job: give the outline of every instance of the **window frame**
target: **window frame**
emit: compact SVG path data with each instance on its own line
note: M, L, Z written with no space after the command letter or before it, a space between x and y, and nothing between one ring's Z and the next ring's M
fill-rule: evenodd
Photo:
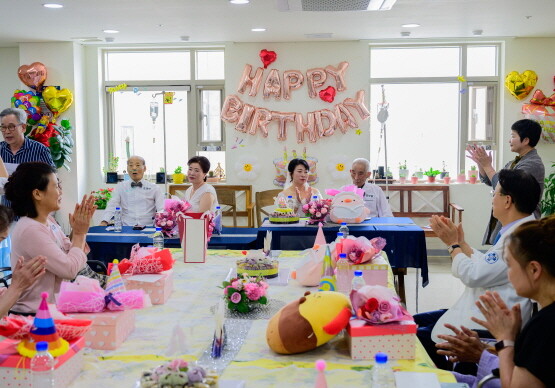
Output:
M195 155L199 151L203 150L203 146L210 145L218 147L225 152L225 126L222 121L222 127L221 142L201 143L202 136L200 94L197 90L217 89L222 90L221 104L223 104L223 97L225 93L225 79L219 80L196 80L196 69L197 51L223 51L225 59L225 46L219 46L215 47L159 48L107 48L101 49L101 77L102 103L105 110L105 131L104 135L105 143L104 163L107 165L109 155L114 151L114 138L115 130L114 125L113 98L106 88L118 86L123 83L127 84L127 90L131 90L135 87L160 90L176 88L189 88L189 95L187 103L188 115L188 155ZM189 51L190 69L189 80L137 80L133 81L123 80L117 80L107 81L106 78L109 53L120 52L128 53L135 52L162 52L165 51Z
M464 77L466 81L462 88L466 88L470 85L490 85L495 87L492 118L493 117L492 140L485 140L478 142L492 150L496 150L498 145L497 140L499 134L499 130L497 126L500 121L499 114L499 109L501 98L500 94L501 74L500 59L502 52L502 42L467 42L465 43L453 42L449 43L427 44L428 43L407 44L387 44L383 43L375 44L369 44L370 59L372 55L372 50L378 49L421 48L450 48L455 47L459 48L459 75ZM467 51L469 47L480 47L479 46L496 47L496 64L495 62L496 75L492 76L475 76L469 77L467 74ZM459 93L458 143L457 147L458 151L458 161L457 172L465 167L465 149L468 142L468 137L470 126L468 115L470 107L470 98L469 93ZM456 77L412 77L390 78L371 78L371 66L369 69L369 87L375 84L398 84L421 83L461 83Z

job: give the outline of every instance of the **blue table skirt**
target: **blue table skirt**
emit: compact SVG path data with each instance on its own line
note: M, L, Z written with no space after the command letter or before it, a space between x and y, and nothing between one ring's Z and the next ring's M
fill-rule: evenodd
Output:
M409 218L405 217L386 217L367 220L360 224L349 225L349 234L356 237L363 236L369 239L376 237L384 237L387 243L384 249L392 266L396 268L419 268L421 272L423 287L429 283L428 272L426 244L424 231ZM306 227L290 226L263 226L258 229L257 242L257 248L263 248L263 241L267 231L272 231L272 249L293 250L304 250L313 246L318 228L315 224ZM335 241L339 225L327 222L322 229L327 242Z
M124 226L122 233L116 233L112 231L106 231L106 226L95 226L90 228L87 237L87 242L91 250L88 256L88 260L98 260L106 263L110 262L114 259L119 259L128 258L133 245L138 243L142 246L147 246L152 245L152 232L148 232L133 230L131 226ZM222 235L213 235L207 246L211 249L255 249L257 232L256 228L223 228ZM168 239L167 237L164 242L165 247L172 248L180 248L180 242L178 238Z

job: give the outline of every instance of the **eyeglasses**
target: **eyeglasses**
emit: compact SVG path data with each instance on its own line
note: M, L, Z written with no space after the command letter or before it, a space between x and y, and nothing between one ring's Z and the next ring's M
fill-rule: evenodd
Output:
M15 131L15 129L19 126L23 124L19 124L13 125L15 124L10 124L7 126L0 126L0 130L2 133L9 132L7 131L11 132Z
M495 197L496 193L496 191L495 190L491 190L490 193L492 197ZM505 196L508 194L505 194L500 191L499 193L498 191L499 196Z

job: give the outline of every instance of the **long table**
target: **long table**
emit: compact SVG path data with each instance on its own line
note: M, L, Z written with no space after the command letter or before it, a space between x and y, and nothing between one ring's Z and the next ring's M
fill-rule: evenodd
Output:
M94 226L89 229L86 240L91 250L88 256L88 260L98 260L106 263L111 262L114 258L120 260L124 258L128 258L133 245L137 243L143 246L153 245L152 236L153 231L143 230L135 230L130 226L124 226L122 232L107 231L105 226ZM228 228L224 227L221 235L212 235L207 247L213 249L255 249L257 229L253 228ZM178 238L166 238L164 242L165 247L172 248L180 248L180 242Z
M360 224L348 224L349 234L356 237L363 236L369 239L376 237L384 237L387 243L384 250L387 254L393 268L418 268L421 272L423 286L427 285L429 281L425 235L423 229L417 225L409 217L383 217L369 219ZM280 225L268 224L267 219L258 230L257 237L257 247L262 249L267 230L272 232L272 249L301 250L313 247L318 227L314 225ZM322 227L327 242L335 241L340 224L327 223Z
M166 304L153 306L136 312L136 328L119 349L112 351L87 350L85 356L85 368L71 387L87 388L110 387L132 387L143 371L158 366L166 361L177 357L192 361L198 360L211 343L214 327L214 319L210 308L216 305L222 294L222 289L218 288L240 255L237 251L210 251L206 264L184 264L181 252L176 250L173 255L177 260L174 269L174 291ZM316 376L314 362L319 359L327 360L326 378L330 387L368 387L372 361L351 361L345 338L341 334L329 343L309 352L296 355L277 355L267 347L265 335L268 319L259 319L243 322L248 332L240 348L221 376L222 380L246 380L246 387L313 387ZM415 360L391 361L395 369L437 373L442 382L454 382L454 376L448 372L436 370L417 340L417 356ZM315 293L316 289L303 287L293 280L286 286L270 285L268 297L287 303L299 298L308 289ZM283 252L279 258L281 269L293 269L299 261L298 252ZM176 344L178 338L174 334L177 326L184 335L184 350L176 355L168 355L167 351L171 344Z

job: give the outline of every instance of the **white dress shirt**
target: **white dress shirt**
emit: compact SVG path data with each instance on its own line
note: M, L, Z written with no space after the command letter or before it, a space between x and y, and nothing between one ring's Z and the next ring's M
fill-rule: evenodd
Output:
M142 187L131 187L133 180L129 180L118 183L107 205L104 218L105 221L109 221L114 215L116 207L121 207L123 226L146 225L151 226L156 212L160 212L164 210L164 200L163 193L157 185L143 179L139 182L142 183Z
M393 217L392 211L383 191L379 186L366 182L361 189L365 191L363 197L365 205L370 211L370 217Z

